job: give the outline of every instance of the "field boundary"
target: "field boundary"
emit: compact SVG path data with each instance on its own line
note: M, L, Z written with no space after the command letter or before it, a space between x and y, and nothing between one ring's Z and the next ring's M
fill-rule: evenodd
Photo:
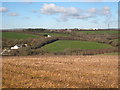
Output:
M68 53L64 52L58 52L57 54L57 52L53 54L58 55L68 55L66 54L71 55L95 55L109 53L113 53L120 52L120 50L115 48L110 48L108 49L100 49L86 50L77 50L79 51L75 50L77 51L72 51Z

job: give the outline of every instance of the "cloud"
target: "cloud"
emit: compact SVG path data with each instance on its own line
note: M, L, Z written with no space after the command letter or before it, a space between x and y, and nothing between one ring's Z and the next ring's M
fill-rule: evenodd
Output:
M5 12L9 10L5 7L0 7L0 12Z
M67 14L71 14L75 15L79 13L79 10L74 7L70 7L68 8L57 6L54 4L44 4L42 10L41 8L41 13L50 15L55 14L60 14L58 13Z
M97 11L97 9L95 8L92 8L88 9L88 12L92 13L96 13Z
M89 8L88 10L84 10L74 7L66 7L58 6L54 4L44 4L42 8L41 7L40 12L43 14L52 15L56 15L56 14L60 16L59 19L55 19L58 21L68 21L70 19L87 19L101 15L105 15L103 16L110 14L110 9L111 11L110 7L106 6L99 10L95 8Z
M89 13L92 13L98 15L110 15L111 13L111 8L108 6L104 6L102 9L90 8L88 10Z
M111 14L110 13L111 8L107 6L106 6L104 7L103 8L102 14L103 13L105 15Z
M60 13L64 13L65 12L65 8L63 7L59 7L54 4L44 4L42 10L41 8L41 13L46 14L52 15L53 14Z
M19 16L19 14L14 12L10 13L9 12L9 16Z
M40 11L41 11L42 14L52 15L57 14L61 14L60 18L64 21L67 21L69 17L70 18L79 18L77 19L87 18L90 16L86 15L80 15L81 11L80 9L73 7L66 7L68 8L64 7L57 6L54 4L44 4ZM57 21L59 21L58 18Z

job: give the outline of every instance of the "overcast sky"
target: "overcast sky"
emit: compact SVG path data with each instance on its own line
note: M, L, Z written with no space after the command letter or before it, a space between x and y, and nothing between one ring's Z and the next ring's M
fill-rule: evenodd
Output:
M116 2L31 2L3 2L1 6L0 4L0 11L2 19L2 27L0 27L1 28L7 29L18 28L107 28L109 23L111 28L117 28L118 24L118 3ZM92 0L85 0L88 1L94 1ZM100 0L95 0L98 1ZM6 1L8 0L4 0Z

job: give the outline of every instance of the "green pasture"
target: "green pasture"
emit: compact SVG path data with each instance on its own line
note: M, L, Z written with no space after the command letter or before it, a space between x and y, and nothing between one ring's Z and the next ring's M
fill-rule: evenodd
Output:
M112 47L112 46L105 44L93 42L84 41L72 40L60 40L55 42L54 42L44 46L42 48L48 51L49 52L53 52L62 51L68 48L75 49L75 48L84 49L102 49Z
M97 31L74 31L79 33L81 33L79 32L90 34L115 34L120 33L120 31L115 30L117 31L113 30L107 31L99 31L95 30Z
M39 37L36 35L26 34L22 33L12 32L2 32L2 38L6 38L15 39L24 39L30 37Z
M112 39L115 41L119 41L120 43L120 39Z

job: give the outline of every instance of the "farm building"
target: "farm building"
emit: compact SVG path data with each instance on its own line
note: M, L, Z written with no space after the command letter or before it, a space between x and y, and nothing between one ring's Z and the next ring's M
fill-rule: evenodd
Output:
M26 44L22 44L24 45L16 45L10 48L13 49L18 49L22 47L27 47L29 45Z
M92 28L92 30L98 30L98 28Z
M47 37L51 37L51 35L47 35Z
M46 34L43 36L47 37L51 37L51 35Z
M22 46L14 45L16 46L11 47L11 49L18 49Z

